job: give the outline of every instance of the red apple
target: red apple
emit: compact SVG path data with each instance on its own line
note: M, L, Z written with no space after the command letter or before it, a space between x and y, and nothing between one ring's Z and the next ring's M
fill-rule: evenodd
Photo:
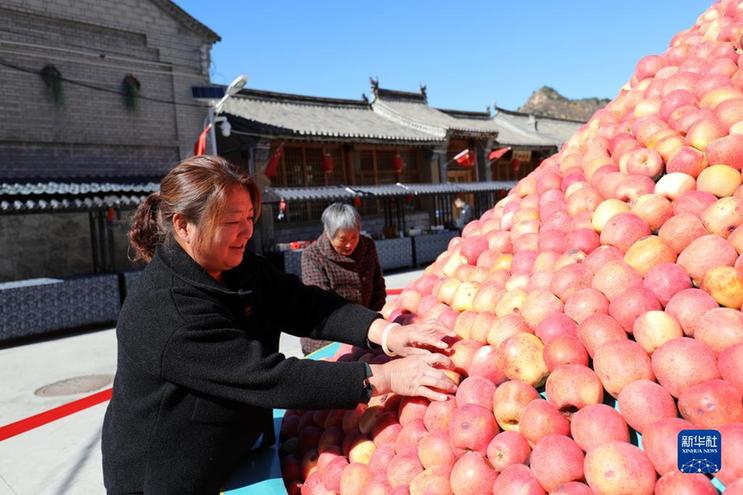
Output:
M597 349L593 357L593 365L595 371L605 388L613 397L617 397L624 387L638 379L654 380L655 376L651 364L650 358L640 345L633 341L627 340L615 340L606 343Z
M414 477L410 483L409 487L397 487L407 494L409 489L409 495L452 495L452 492L449 481L451 467L439 465L426 469Z
M455 460L455 456L450 444L448 434L444 433L428 433L420 438L417 448L418 457L424 468L428 468L439 465L446 466L451 468Z
M606 343L616 340L627 340L627 334L618 322L611 316L604 314L596 314L586 319L579 325L577 333L579 339L584 346L591 357L593 357L597 349Z
M526 464L530 456L531 450L527 441L521 434L515 431L503 431L495 436L488 446L486 452L488 458L492 466L497 472L501 472L510 465L517 464Z
M490 493L497 476L496 472L480 452L467 452L459 458L452 468L450 480L452 491L455 495L475 495L485 493Z
M693 336L700 319L708 310L719 307L714 299L707 293L701 289L690 288L681 291L672 296L666 305L665 311L676 318L687 336Z
M449 424L449 434L451 443L454 448L476 450L484 453L488 445L497 432L498 427L492 410L475 404L466 404L458 407L452 412Z
M415 476L422 472L423 468L414 452L395 455L387 467L387 480L392 488L400 486L408 486Z
M632 332L636 342L647 352L651 354L661 345L670 340L684 336L682 328L674 317L662 311L656 310L648 311L638 316L634 323Z
M721 352L728 348L743 342L743 314L738 309L724 308L712 308L705 312L699 321L695 330L694 337L705 345L715 353Z
M595 493L585 484L580 482L576 482L572 481L561 485L554 490L550 492L550 495L592 495Z
M678 433L682 430L695 428L690 422L679 418L664 418L653 423L647 427L643 439L643 447L653 465L658 473L662 475L677 468L678 444Z
M635 269L631 267L621 260L616 261L610 261L597 269L592 282L592 288L598 290L604 294L610 301L625 291L632 288L642 285L642 275Z
M548 435L554 434L561 435L568 435L570 430L570 426L569 422L561 412L553 405L547 401L542 399L535 399L524 407L519 418L519 432L524 436L531 446L535 445L540 439Z
M620 393L618 397L618 407L627 423L640 433L644 432L651 423L667 417L677 417L676 403L670 393L657 383L649 380L638 380L626 386Z
M626 290L612 299L610 303L608 312L622 327L626 332L631 333L636 318L647 311L662 310L660 303L653 293L643 286L636 286Z
M534 332L546 346L553 340L559 337L568 336L577 336L577 326L576 322L562 312L554 312L538 324Z
M530 469L526 466L522 464L515 464L506 468L496 479L492 487L492 493L500 495L547 495L545 491L539 483Z
M641 238L651 234L651 229L645 221L633 213L625 212L614 216L605 224L600 236L601 243L604 245L611 245L616 247L625 253L633 243Z
M722 380L716 379L707 381L691 386L679 394L678 408L682 416L700 428L716 428L724 424L735 423L743 423L743 389L732 383Z
M420 419L416 419L409 422L403 426L394 442L395 450L397 454L404 453L411 450L417 450L417 444L421 437L428 433L422 420Z
M694 474L682 473L678 471L670 471L659 478L656 484L655 491L655 495L717 495L717 490L707 477L702 474Z
M476 376L471 376L464 379L459 385L456 392L456 402L459 408L466 404L477 404L487 409L491 408L496 387L494 383L484 378Z
M586 479L589 485L595 492L607 495L653 495L656 478L656 473L646 454L637 447L628 443L614 441L598 446L587 453L584 466Z
M717 478L726 485L732 484L735 480L743 478L743 423L739 423L723 425L718 428L721 434L722 460L721 470L717 474Z
M530 465L532 471L542 487L550 492L562 484L583 479L584 453L575 441L567 436L561 435L548 435L536 442L530 457Z
M687 273L681 266L674 263L663 263L655 266L646 273L643 283L644 287L650 290L656 297L662 306L666 306L672 297L683 290L688 289L692 287L691 281Z
M576 412L586 406L599 403L603 400L603 388L601 382L595 372L586 366L578 364L567 364L558 367L552 371L546 383L547 400L555 406L558 410L569 418Z
M519 429L521 413L528 403L540 397L535 387L519 381L507 381L497 387L494 395L493 406L493 413L498 423L503 430L518 431Z
M586 349L578 338L571 335L562 335L551 340L545 345L544 352L544 360L550 372L562 365L572 364L588 366L588 354Z
M743 390L743 342L729 347L719 353L717 365L722 378L737 385Z
M659 382L673 397L679 397L682 392L692 386L719 377L714 354L703 344L697 340L685 337L681 337L670 340L659 347L652 355L652 367Z
M629 429L623 417L615 409L604 404L595 404L587 406L575 413L572 417L570 425L571 436L583 450L587 452L596 447L612 441L620 441L629 442Z

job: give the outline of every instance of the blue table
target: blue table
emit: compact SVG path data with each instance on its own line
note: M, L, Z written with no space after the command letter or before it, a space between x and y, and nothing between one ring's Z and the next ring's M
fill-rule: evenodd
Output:
M224 491L224 495L287 495L281 473L278 446L275 445L269 449L262 449L251 453L235 474L231 478ZM318 350L308 355L307 358L319 360L324 358L333 357L341 345L337 343L333 343ZM273 412L275 437L279 438L281 423L285 410L276 408Z

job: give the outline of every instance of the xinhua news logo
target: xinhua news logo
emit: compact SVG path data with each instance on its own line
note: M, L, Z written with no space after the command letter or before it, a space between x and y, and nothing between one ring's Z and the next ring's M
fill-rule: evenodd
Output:
M718 430L683 430L678 433L678 470L684 473L697 473L710 474L717 473L721 468L721 435Z

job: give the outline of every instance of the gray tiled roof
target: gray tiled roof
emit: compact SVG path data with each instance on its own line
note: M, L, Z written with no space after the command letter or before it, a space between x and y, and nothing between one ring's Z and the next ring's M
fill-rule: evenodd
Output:
M409 191L416 195L439 194L454 194L462 192L462 188L456 183L421 183L419 184L405 184Z
M316 187L268 187L266 189L270 196L274 196L285 201L308 201L319 200L352 199L357 196L356 192L344 186L320 186Z
M527 114L510 111L498 108L494 120L502 125L505 132L501 132L497 139L498 143L510 145L528 145L541 144L551 146L559 146L577 132L584 123L582 122L539 116L531 116Z
M487 182L459 183L457 185L461 187L464 191L469 192L500 191L509 190L516 186L517 182L515 181L489 181Z
M153 182L141 183L127 183L121 184L117 183L103 182L71 183L49 182L39 182L37 183L0 183L0 197L7 195L23 195L27 196L42 195L74 195L94 193L121 192L149 193L159 189L159 185Z
M418 183L378 185L330 186L291 188L267 188L264 197L264 202L277 202L281 197L286 201L301 201L348 200L358 196L373 195L379 197L393 197L411 194L416 195L451 194L466 192L500 191L509 189L515 186L517 182L507 181L490 181L488 182L454 183Z
M377 185L355 185L350 187L357 192L363 195L380 196L403 196L409 194L408 190L404 185L397 183L399 184Z
M135 207L151 192L155 191L159 188L158 184L150 182L144 183L129 183L125 184L89 182L83 183L69 183L47 182L45 183L0 183L0 213L13 213L76 210L89 210L126 207Z
M252 90L243 90L224 104L224 112L270 128L273 134L285 134L289 136L364 139L428 143L441 141L439 136L402 125L378 115L363 101L307 97Z
M460 131L481 134L487 134L495 136L499 130L491 118L478 118L474 116L465 116L460 112L452 114L432 107L420 100L389 99L377 97L372 104L375 113L397 122L434 135L444 139L449 131Z

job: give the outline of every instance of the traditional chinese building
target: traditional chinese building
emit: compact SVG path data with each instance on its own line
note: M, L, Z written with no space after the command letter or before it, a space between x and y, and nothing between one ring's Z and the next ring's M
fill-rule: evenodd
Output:
M244 89L224 104L223 113L226 118L217 134L218 152L258 175L266 186L267 212L257 234L260 249L266 251L291 241L312 239L320 233L319 214L328 203L337 200L357 203L364 219L364 227L370 234L401 237L409 227L415 231L445 226L452 218L451 201L455 195L462 195L480 212L489 207L520 178L525 176L545 157L553 153L582 123L512 112L496 108L495 113L440 109L429 105L425 86L415 93L382 88L372 79L371 98L365 96L358 100L318 97ZM223 88L194 88L194 98L211 101L222 96Z

